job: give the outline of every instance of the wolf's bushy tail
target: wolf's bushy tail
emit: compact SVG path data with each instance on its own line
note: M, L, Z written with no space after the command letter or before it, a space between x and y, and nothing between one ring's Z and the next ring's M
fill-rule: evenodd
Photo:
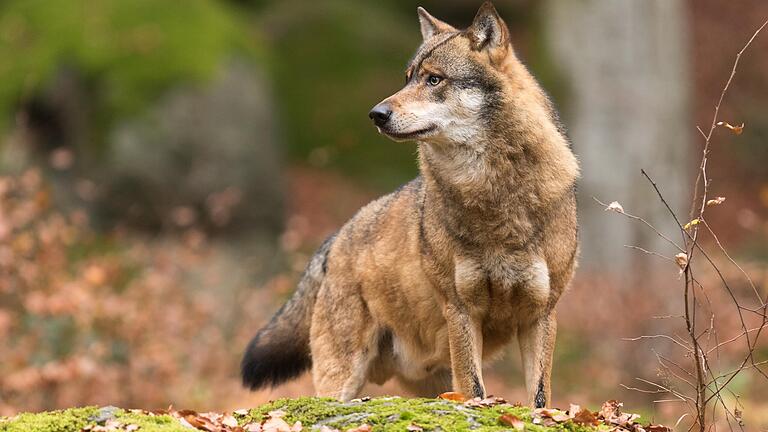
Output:
M310 342L310 326L313 308L318 291L326 272L328 250L334 238L329 237L311 259L293 296L275 315L267 325L258 331L254 338L249 343L241 363L241 372L243 385L253 390L268 386L275 386L296 377L311 367Z

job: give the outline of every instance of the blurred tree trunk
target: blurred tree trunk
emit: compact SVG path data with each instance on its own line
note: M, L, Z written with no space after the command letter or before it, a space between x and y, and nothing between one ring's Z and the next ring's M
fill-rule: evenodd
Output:
M566 81L569 92L562 107L564 119L584 171L579 187L580 218L582 249L581 267L588 271L610 271L631 286L646 279L648 268L641 267L656 261L638 256L638 252L627 249L622 245L635 245L674 256L671 247L646 227L614 214L607 214L592 198L607 202L619 201L627 211L643 217L677 241L679 234L668 213L639 171L642 167L655 179L668 201L683 219L687 219L690 176L690 132L693 128L688 110L689 83L687 78L686 19L683 2L679 0L628 1L624 0L549 0L544 7L544 24L548 46L562 79Z

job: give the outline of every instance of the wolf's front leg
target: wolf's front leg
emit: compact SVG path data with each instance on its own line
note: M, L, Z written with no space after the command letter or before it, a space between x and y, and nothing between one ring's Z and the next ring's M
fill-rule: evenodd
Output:
M445 317L447 321L453 385L454 389L468 397L485 397L485 390L482 377L482 334L479 324L474 323L465 307L448 304L445 308Z
M551 310L534 322L522 324L518 330L518 337L525 377L529 405L539 409L551 403L551 386L550 382L551 376L552 361L556 334L556 320L555 311Z

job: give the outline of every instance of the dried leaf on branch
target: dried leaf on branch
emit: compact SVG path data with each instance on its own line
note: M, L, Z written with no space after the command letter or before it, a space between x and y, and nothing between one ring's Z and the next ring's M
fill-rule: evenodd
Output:
M736 135L740 135L744 132L743 131L745 125L743 122L741 125L735 126L732 125L727 122L721 121L717 123L717 125L718 126L724 127L730 130Z

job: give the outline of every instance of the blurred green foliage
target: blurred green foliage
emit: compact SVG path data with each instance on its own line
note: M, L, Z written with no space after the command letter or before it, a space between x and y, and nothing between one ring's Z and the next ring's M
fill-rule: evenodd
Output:
M388 190L416 175L415 146L411 143L396 143L378 134L366 115L372 106L401 88L405 65L421 42L414 3L406 0L383 2L348 0L329 0L309 5L303 0L185 0L181 2L141 0L7 0L0 3L0 57L7 60L0 63L0 135L8 130L10 120L26 102L46 92L59 72L70 71L86 86L88 102L89 147L95 153L105 149L109 130L116 124L147 111L167 90L206 81L233 56L248 59L267 72L282 141L290 159L342 172L371 187ZM428 0L423 3L436 15L460 27L469 24L477 6L472 3L444 3ZM534 9L499 3L512 28L519 30L532 20ZM534 68L551 70L539 48L531 57Z
M0 84L0 131L7 129L9 120L21 103L44 89L61 68L73 69L84 80L95 100L90 101L101 124L106 125L119 116L136 112L155 100L166 88L180 83L199 81L211 76L223 59L237 52L251 56L260 54L254 38L225 3L206 0L186 0L179 2L143 0L5 0L0 5Z
M302 0L275 2L263 15L263 25L272 42L274 80L285 138L290 145L289 153L293 158L307 160L312 164L339 169L379 188L390 188L416 174L415 145L393 142L377 134L367 115L374 105L400 88L403 81L405 65L421 41L415 9L410 20L406 20L398 11L377 3L340 0L331 0L314 4L310 13Z
M405 66L421 42L415 3L402 0L387 2L347 0L330 0L313 4L309 10L304 0L283 0L259 7L262 26L269 39L272 50L274 81L285 136L292 158L341 171L378 189L388 190L417 175L416 146L412 143L396 143L378 134L366 114L377 103L400 89L403 84ZM421 3L435 15L461 28L470 23L478 5L472 2L443 3L436 1L426 1ZM538 9L497 1L507 18L509 25L517 31L536 24ZM531 66L538 72L546 71L546 80L558 95L566 92L561 87L554 88L558 78L544 45L539 43L528 52Z

